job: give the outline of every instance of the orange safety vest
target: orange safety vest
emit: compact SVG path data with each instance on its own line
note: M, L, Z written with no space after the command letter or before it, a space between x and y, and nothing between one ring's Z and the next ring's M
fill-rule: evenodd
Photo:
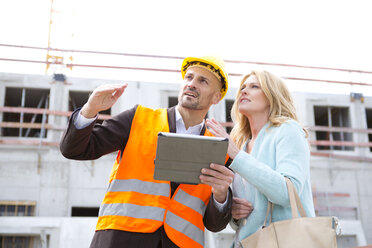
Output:
M112 229L143 233L150 233L155 231L163 225L168 236L178 247L204 247L204 228L203 217L211 195L211 187L204 184L195 185L181 184L170 198L171 188L169 181L162 181L153 179L158 132L169 132L168 118L166 109L153 110L139 105L133 119L129 138L122 155L118 154L109 179L109 185L100 209L96 230ZM207 129L204 135L213 136Z

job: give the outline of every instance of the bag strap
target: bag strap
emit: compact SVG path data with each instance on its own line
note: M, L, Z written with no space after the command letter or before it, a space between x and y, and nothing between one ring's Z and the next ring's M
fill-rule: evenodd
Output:
M292 214L292 218L299 218L298 212L299 210L301 217L305 217L307 216L297 192L293 184L289 178L285 177L286 184L287 186L290 203L291 210ZM272 214L274 206L273 202L268 201L267 212L265 218L264 225L265 227L267 223L267 219L270 213L270 217L269 224L273 223L272 222Z
M272 214L274 206L274 204L272 202L268 201L267 211L266 214L264 224L263 226L266 227L267 225L267 218L269 215L270 213L270 217L269 224L271 224L272 220Z
M286 185L287 185L290 203L292 214L292 218L298 218L298 210L303 218L307 216L300 199L296 190L293 184L289 178L285 177Z

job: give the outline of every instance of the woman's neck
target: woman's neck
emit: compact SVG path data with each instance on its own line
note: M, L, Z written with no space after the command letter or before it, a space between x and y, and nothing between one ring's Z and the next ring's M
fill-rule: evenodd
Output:
M251 140L254 141L258 135L258 134L263 127L268 121L268 117L266 115L264 116L248 116L249 124L250 124L251 134Z

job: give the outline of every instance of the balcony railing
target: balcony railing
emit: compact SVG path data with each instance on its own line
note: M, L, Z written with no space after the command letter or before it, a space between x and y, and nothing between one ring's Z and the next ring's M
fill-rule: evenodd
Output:
M2 136L4 137L0 137L0 144L34 145L51 146L57 147L60 142L53 140L49 140L46 138L36 138L14 137ZM0 128L24 128L52 130L62 132L67 126L59 126L52 123L16 122L0 122ZM0 107L0 112L17 113L24 113L38 115L36 114L41 114L70 117L72 111L60 111L36 108L12 107ZM344 151L341 155L339 150L335 152L327 150L328 151L312 151L310 155L316 156L348 160L368 162L372 162L372 157L349 155L351 151ZM309 140L310 146L336 146L359 147L372 147L372 142L335 141L327 140ZM313 126L306 128L310 131L341 132L357 133L372 134L372 129L365 129L343 128L335 127ZM221 122L222 125L226 127L233 127L233 122ZM110 118L112 116L100 114L98 118L102 120ZM45 121L48 118L44 118Z

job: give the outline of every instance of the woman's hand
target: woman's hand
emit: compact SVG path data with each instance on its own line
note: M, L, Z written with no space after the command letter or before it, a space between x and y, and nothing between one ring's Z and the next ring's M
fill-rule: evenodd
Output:
M237 154L239 153L239 149L235 144L227 133L222 125L217 121L213 118L211 119L207 119L206 122L207 127L208 125L209 130L214 136L219 137L227 138L229 140L228 153L229 157L232 159L234 159Z
M241 218L246 218L250 215L253 210L254 209L252 204L248 201L242 198L233 197L232 210L232 217L236 220L243 219Z

